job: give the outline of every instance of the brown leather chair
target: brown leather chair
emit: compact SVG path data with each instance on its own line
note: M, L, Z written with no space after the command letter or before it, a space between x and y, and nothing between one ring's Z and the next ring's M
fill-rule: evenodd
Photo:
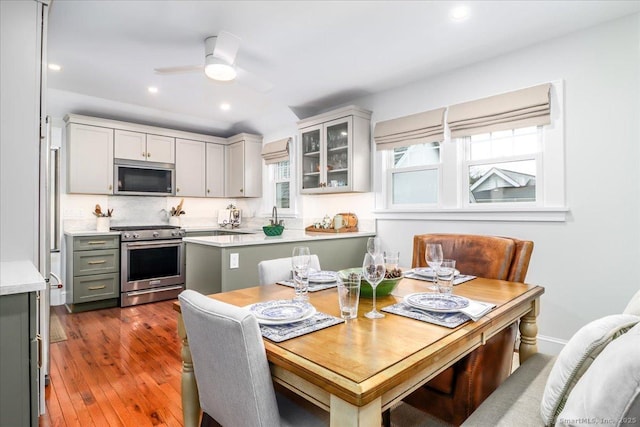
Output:
M516 322L509 327L492 337L483 345L438 375L426 384L404 399L405 402L451 424L459 425L510 375L517 328ZM524 282L533 248L533 242L504 237L451 234L426 234L414 236L413 268L427 266L424 256L426 243L441 243L444 257L456 260L456 267L463 273L489 278L519 282Z

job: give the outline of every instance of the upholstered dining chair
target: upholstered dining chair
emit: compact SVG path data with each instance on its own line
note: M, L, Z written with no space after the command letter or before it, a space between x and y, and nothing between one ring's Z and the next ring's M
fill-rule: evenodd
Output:
M248 310L209 298L193 290L185 290L178 296L192 355L195 375L198 386L200 404L204 413L201 426L244 426L248 427L297 426L328 426L328 413L307 410L274 389L264 346L257 321Z
M510 375L517 328L515 323L509 327L490 338L487 342L405 398L405 402L444 421L458 426ZM524 282L534 246L533 242L506 237L454 234L424 234L414 236L413 256L412 267L422 267L427 265L424 256L426 243L438 243L442 245L444 258L456 259L456 268L463 273L494 279Z
M261 261L258 265L259 283L261 285L269 284L284 280L290 280L292 277L292 260L290 256L285 258L281 258ZM318 256L313 253L310 257L310 268L317 270L321 270Z

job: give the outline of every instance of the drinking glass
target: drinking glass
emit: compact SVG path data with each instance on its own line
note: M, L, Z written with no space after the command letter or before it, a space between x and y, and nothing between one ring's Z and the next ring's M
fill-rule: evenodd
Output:
M370 237L367 242L367 253L373 256L378 255L381 253L381 243L379 238L377 237Z
M428 243L426 246L425 255L425 259L428 265L431 269L434 277L433 284L428 288L437 292L438 288L436 282L436 274L437 270L440 266L443 260L443 252L441 244L437 243Z
M292 259L292 267L294 283L295 295L294 300L299 301L303 301L308 300L308 278L310 259L310 252L308 247L302 246L298 246L293 248Z
M453 281L455 277L455 267L456 261L449 259L444 259L441 264L436 273L437 281L438 292L444 294L451 295L453 288Z
M385 278L385 267L382 255L380 254L373 255L367 253L364 259L362 271L363 271L363 278L369 282L372 288L373 294L373 310L365 314L366 318L375 319L386 317L384 315L376 310L376 286Z
M399 252L397 251L384 251L384 259L385 267L387 272L392 272L398 268L399 262Z
M357 273L350 273L346 275L341 275L337 277L337 283L338 297L341 317L346 320L349 320L357 318L361 280L361 275Z

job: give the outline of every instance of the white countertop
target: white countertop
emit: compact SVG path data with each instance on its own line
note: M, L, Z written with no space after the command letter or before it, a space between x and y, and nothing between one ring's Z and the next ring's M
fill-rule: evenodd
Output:
M240 234L249 234L258 232L263 233L261 229L255 229L239 227L240 228L227 228L221 227L216 225L216 226L210 225L212 226L182 226L181 228L188 232L198 232L215 231L219 231L230 232Z
M260 245L277 243L298 242L317 240L342 239L347 238L376 236L375 232L369 232L365 231L344 233L312 233L301 230L285 230L281 236L267 236L261 231L254 234L243 234L219 236L195 237L189 237L183 238L184 242L208 246L221 247Z
M96 236L103 235L101 236L108 235L120 235L120 231L116 231L100 232L95 230L73 231L69 231L65 230L64 233L65 235L76 236Z
M32 262L28 261L4 261L0 263L0 295L7 295L44 290L46 289L46 281L36 268Z

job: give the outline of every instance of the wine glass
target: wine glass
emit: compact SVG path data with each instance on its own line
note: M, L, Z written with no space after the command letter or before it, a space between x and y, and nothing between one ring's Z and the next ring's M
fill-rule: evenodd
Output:
M302 246L298 246L293 248L292 259L292 266L294 283L295 295L294 300L303 301L308 299L308 276L310 260L310 252L308 247Z
M381 254L381 243L379 238L377 237L369 237L367 243L367 253L373 256Z
M442 263L443 259L443 252L441 244L437 243L428 243L426 246L425 255L425 259L428 265L431 269L434 278L433 283L429 288L429 289L437 291L438 290L436 282L436 273L438 269Z
M373 310L365 314L366 317L372 319L384 318L386 316L376 310L376 286L385 278L385 267L382 255L378 253L378 254L372 256L368 252L365 256L362 270L363 276L371 285L373 292Z

